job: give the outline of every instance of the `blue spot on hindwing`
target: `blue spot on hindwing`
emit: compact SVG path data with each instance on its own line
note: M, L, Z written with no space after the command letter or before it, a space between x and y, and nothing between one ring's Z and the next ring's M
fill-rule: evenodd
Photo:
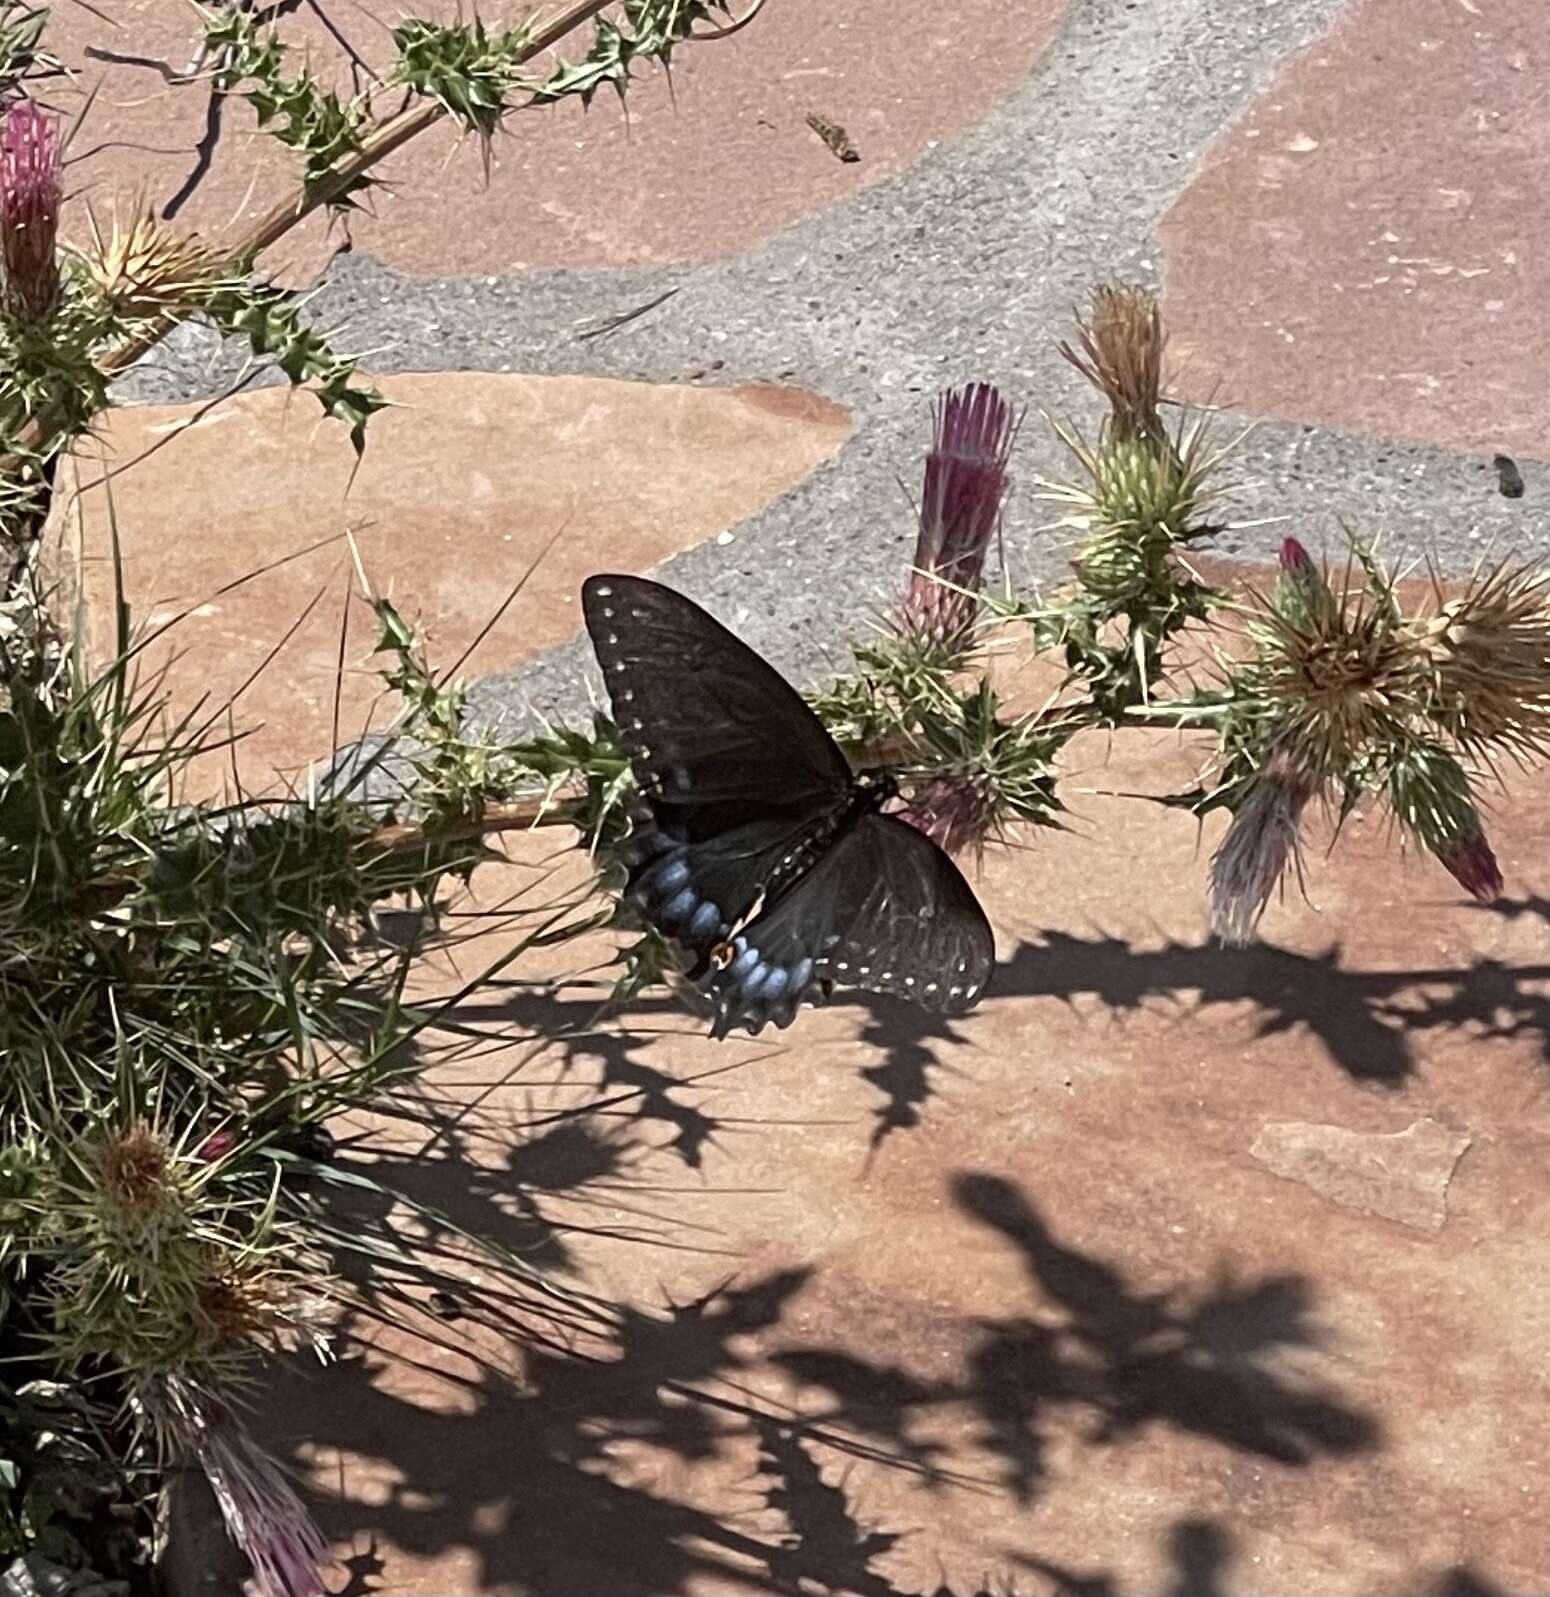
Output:
M789 979L789 971L782 967L774 967L768 971L761 985L760 996L766 1003L779 997L785 992Z
M656 912L658 920L666 927L672 927L690 917L699 902L699 894L691 887L686 887L661 905Z
M690 878L690 867L687 860L680 856L674 856L653 865L641 875L637 887L653 895L671 895L686 885Z

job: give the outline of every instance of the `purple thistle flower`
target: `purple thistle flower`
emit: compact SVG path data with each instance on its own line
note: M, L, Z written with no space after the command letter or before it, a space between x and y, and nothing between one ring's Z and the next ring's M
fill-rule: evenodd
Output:
M1015 425L1011 406L993 385L979 382L945 392L934 405L934 441L926 462L914 566L903 606L904 629L951 646L961 643L977 611L977 593L990 540L997 526L1008 483L1008 466Z
M218 1502L229 1534L251 1563L261 1597L323 1597L323 1571L334 1562L328 1544L313 1519L273 1461L240 1426L229 1420L202 1424L196 1453Z
M62 195L59 147L56 126L33 102L24 99L12 103L0 124L0 254L4 267L6 308L14 318L43 321L53 312L60 287L56 241Z
M1211 929L1229 947L1249 944L1264 910L1296 851L1302 814L1315 790L1285 754L1275 754L1251 783L1213 860L1211 871Z

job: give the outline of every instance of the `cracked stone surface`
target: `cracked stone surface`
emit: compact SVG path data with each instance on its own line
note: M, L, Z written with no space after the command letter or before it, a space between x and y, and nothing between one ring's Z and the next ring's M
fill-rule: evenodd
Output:
M1295 1122L1266 1124L1249 1151L1278 1176L1304 1183L1334 1202L1425 1230L1440 1230L1447 1221L1446 1193L1457 1163L1471 1143L1469 1135L1423 1119L1398 1132L1368 1134L1339 1126Z
M218 406L145 406L113 412L82 453L77 472L82 585L99 658L112 652L114 535L138 622L153 629L181 615L139 658L146 678L166 667L180 708L217 721L211 736L222 741L228 702L243 737L200 762L215 781L235 764L248 791L266 791L328 753L335 733L346 740L385 723L376 622L360 595L355 565L424 632L437 667L476 677L570 638L578 625L576 593L586 573L628 559L664 558L736 525L830 460L850 433L841 407L789 387L661 388L606 379L469 373L393 377L382 384L394 407L378 417L372 446L358 465L345 432L320 422L313 401L275 388L239 395ZM531 566L519 597L500 614Z

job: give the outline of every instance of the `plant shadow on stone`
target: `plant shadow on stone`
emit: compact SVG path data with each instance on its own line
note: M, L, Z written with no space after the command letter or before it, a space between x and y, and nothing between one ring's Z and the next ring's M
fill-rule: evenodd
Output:
M1141 1445L1147 1428L1160 1426L1289 1468L1372 1450L1382 1442L1377 1421L1329 1388L1277 1372L1278 1352L1321 1345L1310 1284L1300 1278L1268 1276L1138 1296L1113 1264L1061 1243L1024 1189L989 1173L956 1175L951 1194L962 1214L1002 1236L1026 1265L1028 1306L1009 1318L930 1327L933 1350L950 1334L954 1374L924 1374L871 1360L854 1348L803 1343L782 1332L784 1318L818 1278L801 1268L729 1284L655 1316L626 1308L596 1359L534 1351L516 1384L487 1371L457 1383L459 1414L429 1409L381 1386L364 1360L351 1358L322 1387L293 1375L279 1411L294 1414L309 1446L364 1455L413 1487L380 1503L319 1504L319 1515L358 1548L382 1538L420 1558L460 1547L478 1563L478 1583L567 1596L625 1587L669 1594L721 1577L775 1592L818 1590L907 1597L882 1570L905 1529L867 1524L852 1505L856 1472L905 1471L924 1492L991 1491L1034 1505L1053 1483L1046 1444L1056 1428L1078 1427L1092 1446ZM761 1371L796 1379L810 1394L798 1412L768 1404L756 1394ZM712 1509L679 1485L690 1468L730 1483L731 1507ZM960 1445L941 1440L941 1417L965 1410L973 1417ZM1197 1537L1181 1543L1184 1568L1206 1545Z

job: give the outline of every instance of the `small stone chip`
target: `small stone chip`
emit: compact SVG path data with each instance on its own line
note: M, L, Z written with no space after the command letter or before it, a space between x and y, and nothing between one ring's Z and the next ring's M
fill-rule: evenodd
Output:
M1446 1195L1454 1170L1472 1138L1430 1119L1423 1119L1396 1133L1364 1133L1337 1126L1296 1122L1266 1123L1249 1152L1277 1176L1304 1184L1330 1201L1423 1230L1440 1231L1446 1220Z

